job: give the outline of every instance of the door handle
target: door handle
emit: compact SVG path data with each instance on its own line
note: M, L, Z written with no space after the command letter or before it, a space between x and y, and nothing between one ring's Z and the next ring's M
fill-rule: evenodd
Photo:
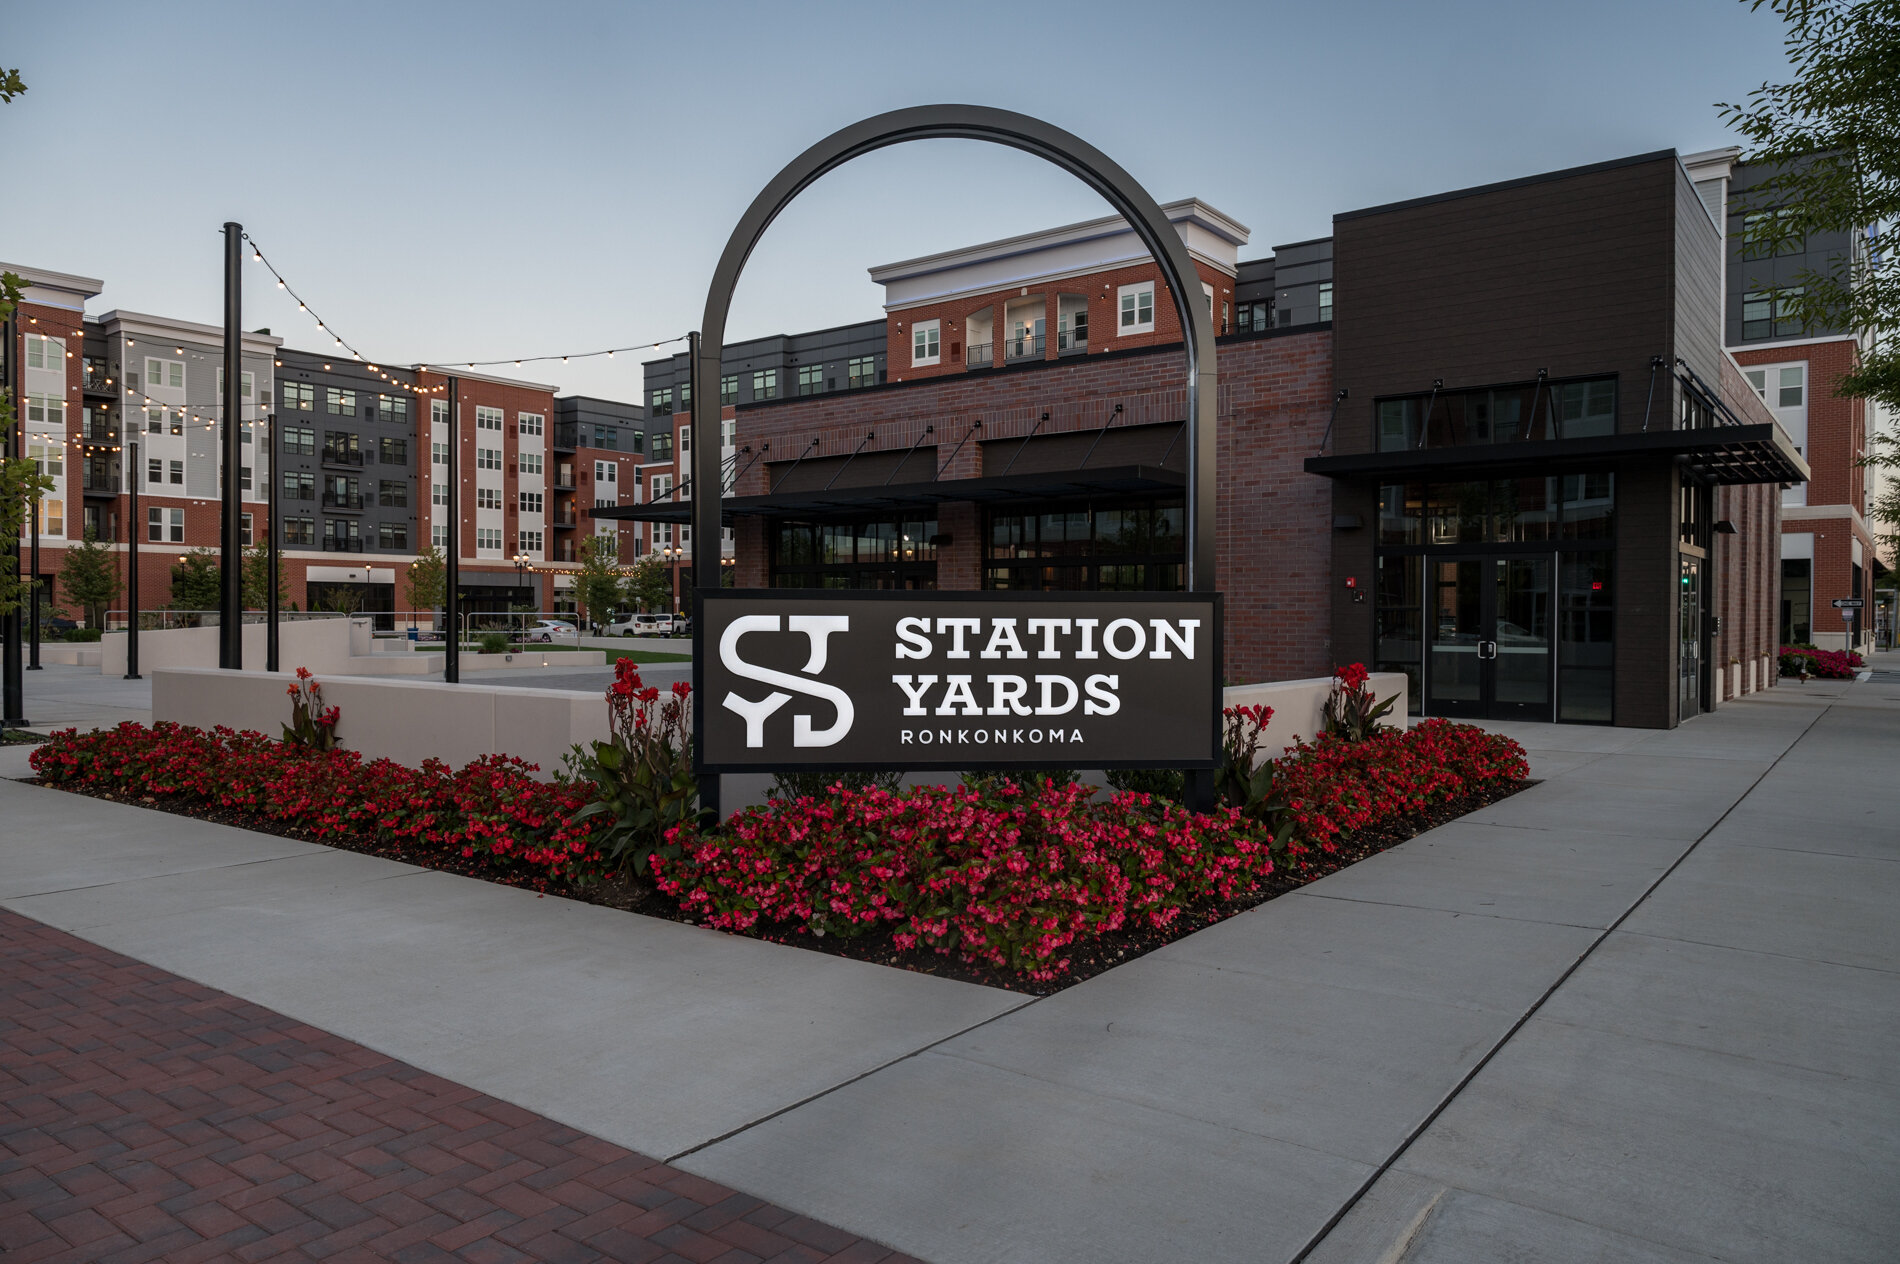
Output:
M1479 652L1481 658L1494 661L1498 656L1498 645L1495 640L1480 641Z

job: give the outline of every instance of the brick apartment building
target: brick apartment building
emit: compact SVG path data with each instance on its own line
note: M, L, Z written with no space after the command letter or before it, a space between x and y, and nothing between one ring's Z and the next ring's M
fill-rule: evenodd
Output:
M104 287L97 279L5 263L27 282L15 350L27 452L55 484L40 509L40 575L51 609L59 607L58 578L66 546L89 531L123 557L136 531L141 608L169 605L172 569L186 552L219 546L223 330L216 326L117 310L89 317L84 308ZM240 481L245 545L262 536L273 479L278 491L278 543L288 600L305 609L355 609L375 614L386 625L407 608L403 575L422 549L448 546L446 372L363 362L290 348L266 330L244 334ZM556 396L555 387L463 371L459 376L463 528L458 537L467 610L571 610L580 539L594 533L613 536L622 562L633 561L643 544L634 530L592 511L635 501L647 440L644 409L615 401Z
M1663 727L1773 682L1781 485L1805 481L1806 465L1723 342L1723 229L1675 153L1664 152L1336 217L1335 234L1242 262L1249 229L1196 199L1165 207L1192 252L1219 335L1218 568L1227 603L1226 671L1233 680L1318 675L1355 658L1409 674L1419 711ZM730 400L726 519L735 537L731 570L739 587L1169 590L1182 585L1185 398L1172 300L1126 224L1111 217L872 269L885 288L885 371L878 381L812 370L809 394ZM660 495L620 513L659 530L684 528L688 506ZM684 360L648 365L649 383L684 381Z

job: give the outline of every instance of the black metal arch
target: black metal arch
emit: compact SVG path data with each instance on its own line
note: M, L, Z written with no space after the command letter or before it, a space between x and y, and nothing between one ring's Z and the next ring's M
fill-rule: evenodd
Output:
M746 261L769 225L800 192L828 172L857 157L888 146L921 139L971 139L1001 144L1037 155L1078 177L1102 196L1126 219L1156 260L1171 291L1184 335L1189 422L1187 457L1187 590L1215 592L1215 439L1217 384L1213 322L1188 250L1158 204L1124 169L1075 135L1033 117L998 109L968 105L936 105L900 109L866 119L825 137L789 163L754 200L731 235L709 287L692 368L694 429L701 441L695 445L693 479L696 488L719 488L720 445L703 437L719 435L721 361L730 301ZM719 585L721 513L718 495L695 495L693 509L695 587Z

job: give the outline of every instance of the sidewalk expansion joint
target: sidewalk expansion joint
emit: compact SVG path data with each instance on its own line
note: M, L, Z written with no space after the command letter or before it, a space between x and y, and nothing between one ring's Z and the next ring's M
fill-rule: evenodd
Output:
M1594 953L1634 913L1761 784L1833 708L1832 697L1808 721L1781 752L1707 828L1690 841L1670 865L1647 886L1622 914L1600 932L1584 949L1443 1096L1437 1103L1289 1260L1287 1264L1302 1264L1521 1030Z

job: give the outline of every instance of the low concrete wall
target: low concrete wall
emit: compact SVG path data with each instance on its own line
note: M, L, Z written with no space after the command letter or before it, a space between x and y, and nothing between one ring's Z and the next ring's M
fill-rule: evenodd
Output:
M102 649L99 643L76 642L72 643L42 643L40 654L42 664L54 664L98 667L102 661Z
M286 667L304 666L317 673L340 674L350 670L353 655L371 655L372 625L368 618L337 618L284 621L279 625L279 660ZM140 673L173 668L218 668L219 631L218 627L142 631L139 635ZM265 663L267 627L261 623L243 625L242 646L246 671L262 671ZM126 669L127 632L107 632L101 640L101 673L123 675Z
M487 754L506 753L536 764L549 777L573 744L608 737L608 717L604 694L407 680L319 675L324 703L341 709L338 733L341 745L370 757L386 757L412 767L434 757L457 767ZM294 673L227 672L214 669L166 668L152 671L153 718L207 729L220 725L277 736L291 713L287 690Z
M598 650L542 651L529 649L512 651L506 654L485 654L464 652L461 658L462 671L508 670L532 667L567 668L580 668L599 667L605 664L605 652Z
M1334 682L1330 677L1231 686L1224 690L1224 706L1266 705L1274 709L1259 748L1264 757L1276 757L1299 738L1313 739L1320 731L1323 707ZM1379 700L1397 699L1384 722L1402 727L1407 713L1407 679L1403 673L1376 673L1369 677L1368 686Z

